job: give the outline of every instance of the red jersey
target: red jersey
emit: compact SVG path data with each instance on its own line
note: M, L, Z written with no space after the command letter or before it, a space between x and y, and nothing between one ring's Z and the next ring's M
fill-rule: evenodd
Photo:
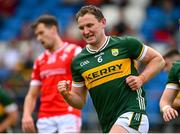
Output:
M64 43L62 47L52 53L46 50L35 60L32 74L31 78L32 78L30 85L33 86L41 85L41 89L40 106L38 118L47 117L49 117L71 113L80 116L80 110L74 108L67 104L61 94L58 92L57 85L60 80L72 80L71 72L70 65L71 67L71 62L73 58L77 53L81 51L81 47L77 46L73 44Z

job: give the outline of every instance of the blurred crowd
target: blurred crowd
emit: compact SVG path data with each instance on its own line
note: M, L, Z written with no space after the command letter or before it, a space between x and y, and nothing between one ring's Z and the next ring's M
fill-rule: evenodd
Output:
M35 39L30 28L31 22L42 14L50 14L54 15L58 18L60 25L60 34L63 40L77 44L83 48L85 44L80 35L75 20L75 14L81 6L91 4L100 6L107 20L107 27L106 31L110 36L111 34L120 36L127 35L131 35L136 37L143 41L146 44L156 49L163 55L170 49L174 48L180 50L180 36L178 19L180 18L180 1L176 0L51 0L0 0L0 81L1 86L9 92L16 101L17 102L21 119L24 98L27 92L34 59L41 53L43 49ZM168 125L172 127L164 129L164 126L169 126L162 121L161 114L159 110L159 100L165 85L167 78L167 72L162 71L162 72L148 83L145 87L147 98L147 109L150 119L150 132L174 132L172 128L173 125ZM97 116L95 112L90 99L88 99L88 102L83 110L83 132L99 132L100 130L97 120ZM20 120L15 126L13 132L21 132L20 124ZM180 121L175 121L175 125L180 125ZM177 128L175 132L180 132ZM162 127L162 129L158 128Z

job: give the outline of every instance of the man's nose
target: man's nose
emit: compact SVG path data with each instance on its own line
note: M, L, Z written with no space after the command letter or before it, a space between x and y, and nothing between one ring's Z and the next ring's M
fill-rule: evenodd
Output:
M89 29L85 27L83 32L85 33L83 34L88 34L89 33Z

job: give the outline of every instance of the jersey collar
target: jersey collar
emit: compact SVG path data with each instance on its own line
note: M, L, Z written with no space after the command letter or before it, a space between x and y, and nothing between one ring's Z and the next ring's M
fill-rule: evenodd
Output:
M103 45L97 50L91 49L87 43L86 48L86 50L90 53L95 53L103 50L107 45L109 41L110 37L111 36L106 36L106 39Z

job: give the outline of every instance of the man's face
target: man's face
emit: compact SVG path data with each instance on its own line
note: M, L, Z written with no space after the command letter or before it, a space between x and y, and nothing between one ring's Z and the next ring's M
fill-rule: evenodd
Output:
M164 58L165 62L166 63L164 67L164 71L168 71L169 72L172 66L173 62L178 61L176 60L180 60L180 55L176 55L166 58Z
M53 46L52 47L54 38L53 35L54 37L53 28L51 27L46 27L43 23L39 23L35 29L35 34L38 41L40 41L40 42L43 46L45 49L51 49Z
M172 62L170 58L165 58L165 65L163 69L165 69L163 70L169 72L171 68L172 64Z
M95 45L102 39L101 37L103 36L104 32L105 25L106 23L105 19L103 19L100 21L97 20L94 15L90 14L85 14L84 16L80 16L78 19L78 26L82 35L84 40L85 40L87 44L94 45Z

